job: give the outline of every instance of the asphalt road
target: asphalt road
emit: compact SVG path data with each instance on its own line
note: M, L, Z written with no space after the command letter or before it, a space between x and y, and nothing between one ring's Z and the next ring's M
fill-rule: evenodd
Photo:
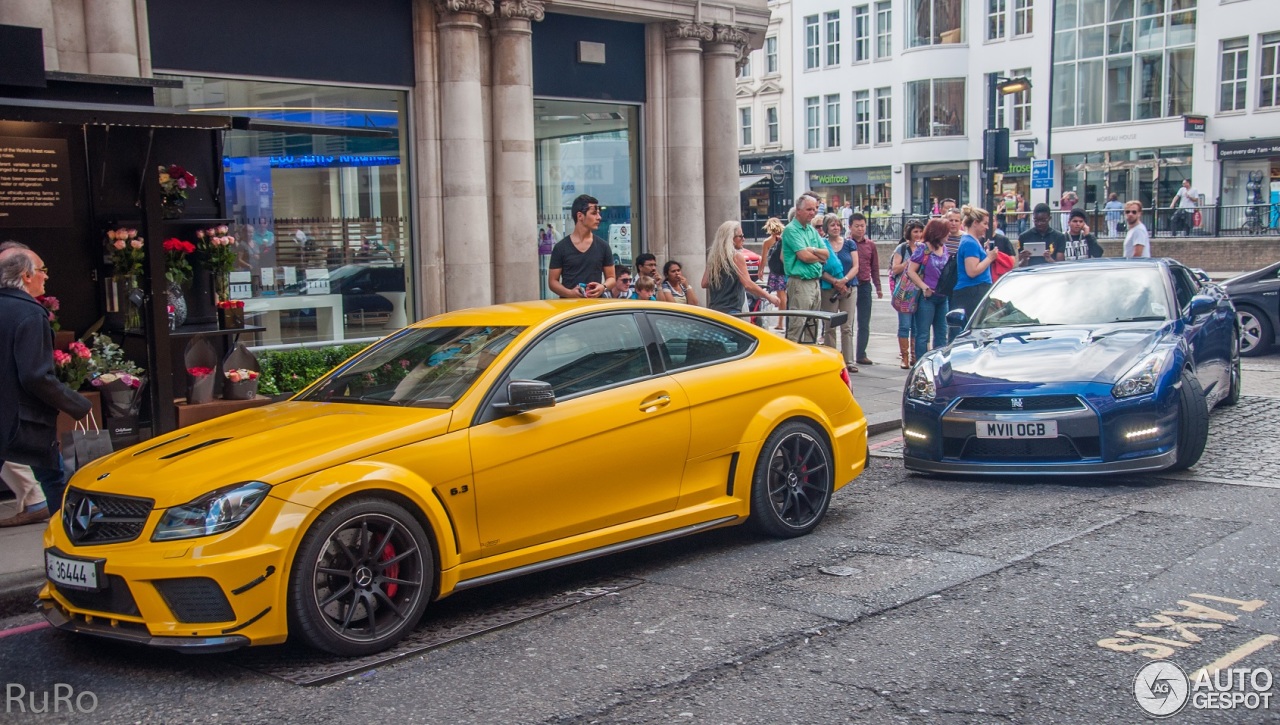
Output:
M836 495L828 518L813 535L789 542L761 539L742 528L728 529L456 596L430 609L426 622L488 617L508 603L550 601L568 592L586 597L573 605L310 687L266 675L325 670L329 665L283 649L188 657L97 642L53 632L28 615L0 622L0 676L7 688L2 722L266 722L394 721L431 723L594 722L820 723L825 722L1138 722L1146 717L1134 698L1135 674L1157 654L1188 672L1228 657L1239 667L1280 673L1280 513L1280 472L1268 463L1239 475L1240 450L1273 450L1280 422L1280 400L1248 396L1238 410L1215 413L1212 446L1196 472L1183 478L989 481L930 478L906 474L893 456L893 434L878 440L868 472ZM1276 722L1280 701L1265 710L1182 710L1171 722ZM62 712L33 714L44 693ZM603 581L625 582L621 587L595 589Z

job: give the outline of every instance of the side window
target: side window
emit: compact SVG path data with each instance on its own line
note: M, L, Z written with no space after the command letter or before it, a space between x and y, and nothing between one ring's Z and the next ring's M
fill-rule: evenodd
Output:
M591 317L564 325L533 345L510 371L508 379L533 379L550 383L558 400L594 390L622 385L651 375L652 371L635 316L628 314L612 314Z
M648 318L652 321L658 337L660 350L668 370L680 369L723 361L739 356L750 350L755 341L751 337L706 320L680 315L650 314Z
M1172 269L1179 310L1186 310L1192 298L1198 291L1198 285L1189 271L1181 267L1173 267Z

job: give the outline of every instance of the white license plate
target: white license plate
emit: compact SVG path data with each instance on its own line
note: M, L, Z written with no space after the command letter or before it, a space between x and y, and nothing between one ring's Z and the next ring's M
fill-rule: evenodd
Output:
M976 437L981 438L1004 439L1029 439L1054 438L1058 436L1057 421L1049 421L1016 422L1011 421L976 421Z
M71 559L46 552L46 567L48 579L57 584L73 588L82 589L97 590L101 588L98 581L98 561Z

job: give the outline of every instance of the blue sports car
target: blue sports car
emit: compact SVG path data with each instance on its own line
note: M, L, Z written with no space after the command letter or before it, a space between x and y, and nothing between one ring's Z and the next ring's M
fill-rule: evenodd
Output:
M1099 259L1018 269L1003 276L970 315L959 309L948 313L948 324L966 326L951 344L923 355L908 375L903 402L904 461L907 469L935 473L1028 474L1115 473L1189 468L1200 458L1206 443L1209 411L1218 404L1235 405L1241 392L1238 320L1228 296L1216 285L1202 281L1183 265L1168 259L1133 260Z

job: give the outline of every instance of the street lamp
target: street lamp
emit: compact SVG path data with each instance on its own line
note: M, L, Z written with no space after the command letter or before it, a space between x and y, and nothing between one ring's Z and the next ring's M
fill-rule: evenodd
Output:
M1009 132L1005 127L997 128L997 103L1005 96L1030 90L1032 85L1028 77L1005 78L993 73L988 75L988 115L983 144L983 184L985 191L985 208L995 217L995 197L993 173L1007 171L1008 163Z

